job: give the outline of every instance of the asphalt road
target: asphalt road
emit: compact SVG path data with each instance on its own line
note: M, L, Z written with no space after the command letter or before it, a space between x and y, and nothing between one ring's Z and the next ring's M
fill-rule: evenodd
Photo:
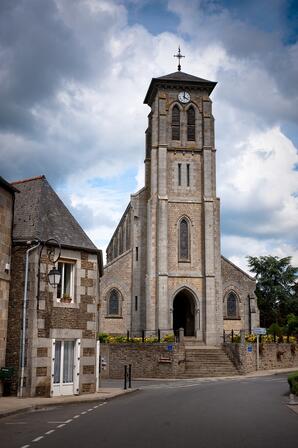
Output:
M200 380L169 382L142 382L134 385L144 387L141 391L104 403L66 405L8 417L0 420L0 448L58 448L62 447L135 448L172 448L190 446L201 448L291 448L298 446L298 414L294 413L286 404L288 400L288 388L285 375L268 377L215 380Z

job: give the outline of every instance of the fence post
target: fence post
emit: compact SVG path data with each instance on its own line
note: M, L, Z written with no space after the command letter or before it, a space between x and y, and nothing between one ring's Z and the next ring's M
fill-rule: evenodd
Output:
M223 341L225 344L225 330L223 330Z
M158 342L160 342L161 336L160 338L161 334L160 329L158 329Z
M233 344L234 340L234 331L232 328L231 335L231 341Z
M276 335L275 330L273 334L274 342L275 344L276 341Z
M142 330L142 341L144 344L145 340L145 330Z
M127 342L129 342L129 338L130 334L129 336L129 330L127 330Z
M127 365L124 365L124 388L126 391L127 387Z
M132 370L132 366L133 365L129 364L128 375L128 386L129 388L133 387L131 385L131 378Z

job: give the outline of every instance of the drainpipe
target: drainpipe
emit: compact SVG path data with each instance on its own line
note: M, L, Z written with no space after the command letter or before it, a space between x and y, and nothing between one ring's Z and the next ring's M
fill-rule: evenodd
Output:
M23 303L23 317L22 326L21 345L20 349L21 369L20 384L18 397L21 398L23 397L24 378L25 358L25 354L26 332L26 325L27 303L28 300L27 295L28 280L29 258L30 252L31 252L40 246L40 241L36 245L30 248L26 251L25 276L24 292Z

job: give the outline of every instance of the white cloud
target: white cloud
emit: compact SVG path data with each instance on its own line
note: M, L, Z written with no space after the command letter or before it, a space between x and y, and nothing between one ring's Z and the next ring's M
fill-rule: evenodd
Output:
M22 33L15 35L19 50L11 47L7 51L4 37L0 49L0 55L29 53L34 68L40 65L41 71L30 71L24 58L16 66L11 63L5 74L5 79L17 80L15 90L4 95L3 107L6 121L11 114L9 128L5 122L0 131L3 174L10 179L25 177L45 173L52 183L61 185L59 192L94 240L102 248L106 245L129 199L128 182L123 181L123 187L111 188L111 180L122 177L125 171L135 172L135 191L143 186L144 132L146 128L149 108L142 103L151 78L175 71L176 65L173 55L179 43L185 56L182 67L184 71L219 82L212 96L216 121L216 146L218 150L218 188L222 201L223 245L224 253L243 264L242 246L246 244L255 255L279 251L284 255L298 254L296 230L298 220L297 191L297 172L292 169L297 160L297 150L281 130L284 123L297 121L297 44L284 46L277 32L268 33L233 17L230 12L212 2L193 1L171 0L168 7L180 17L180 31L184 33L175 35L168 32L153 35L140 24L129 25L125 2L97 0L54 0L41 17L41 24L45 29L43 41L38 43L40 29L35 19L31 28L30 2L21 15L20 8L13 22L16 29L23 27L30 29L31 38L21 39ZM27 78L21 74L25 66ZM40 54L46 56L40 61Z

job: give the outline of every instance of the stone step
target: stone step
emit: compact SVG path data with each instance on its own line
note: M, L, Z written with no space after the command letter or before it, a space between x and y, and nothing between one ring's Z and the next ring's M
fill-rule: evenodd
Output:
M225 352L221 349L213 347L197 348L188 348L185 352L185 372L179 376L182 378L208 377L231 376L239 375L239 373Z

